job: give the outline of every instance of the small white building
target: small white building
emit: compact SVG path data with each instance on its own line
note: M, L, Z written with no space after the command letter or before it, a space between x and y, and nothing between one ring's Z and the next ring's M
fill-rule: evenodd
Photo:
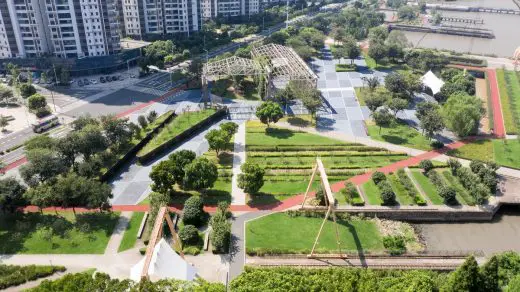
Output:
M431 89L433 95L437 94L441 89L445 82L439 78L430 70L425 75L421 77L421 81L423 85Z
M150 280L155 281L162 279L173 279L191 281L195 279L197 273L197 269L187 262L171 248L169 244L168 244L163 237L156 245L153 252L148 272ZM145 261L145 257L131 268L130 278L135 281L140 281Z

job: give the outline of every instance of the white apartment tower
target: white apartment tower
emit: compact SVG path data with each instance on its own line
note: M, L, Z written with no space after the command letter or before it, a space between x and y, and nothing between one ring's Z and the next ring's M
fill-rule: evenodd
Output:
M46 55L53 55L64 58L109 55L120 51L119 12L116 5L118 0L0 0L0 58L15 57L40 57Z
M256 14L260 12L260 0L201 0L201 14L203 18L208 19L213 18L219 16L228 17L245 16L252 15Z

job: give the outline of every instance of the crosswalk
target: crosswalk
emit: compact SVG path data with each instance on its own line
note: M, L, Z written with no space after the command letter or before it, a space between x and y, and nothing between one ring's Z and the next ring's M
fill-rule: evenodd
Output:
M127 89L153 95L160 96L161 96L168 92L168 90L164 90L156 88L151 88L143 87L135 85L130 85L132 86L127 87Z

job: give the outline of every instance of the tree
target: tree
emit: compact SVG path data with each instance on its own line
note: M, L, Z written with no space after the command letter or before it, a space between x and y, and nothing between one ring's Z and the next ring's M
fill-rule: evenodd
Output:
M108 141L110 145L114 145L117 150L121 146L129 143L131 139L132 134L129 128L128 123L128 119L124 118L125 119L119 119L112 115L100 116L101 126Z
M36 90L33 85L27 84L28 83L24 83L19 86L20 95L21 95L24 99L37 93Z
M362 80L364 85L366 84L368 88L370 91L374 91L380 84L379 78L377 76L373 76L371 77L361 77Z
M198 230L194 225L185 225L179 232L179 237L182 242L183 245L194 245L198 243L200 239L199 235Z
M138 122L142 129L146 129L148 125L148 123L145 116L143 115L139 115L138 118Z
M445 284L443 291L449 292L468 291L480 291L481 276L480 276L478 264L473 256L469 256L466 260L455 272L451 273L448 279Z
M379 126L379 133L381 133L381 128L389 126L394 120L394 118L392 114L386 109L381 109L381 110L373 112L372 114L372 118L377 126Z
M445 127L444 121L442 115L439 110L435 109L432 110L422 115L421 114L418 118L420 122L420 126L426 134L427 137L431 140L435 134L443 130Z
M35 111L39 109L44 108L48 105L47 104L45 97L39 94L34 94L30 96L27 101L28 107L31 111Z
M56 141L52 138L46 135L38 135L33 137L32 137L24 143L24 147L25 151L28 151L36 149L53 149Z
M26 189L18 180L13 177L8 177L0 180L0 208L4 211L14 212L17 208L26 206L27 204L26 200L23 197L24 192L25 194Z
M377 42L378 43L371 44L368 51L368 55L376 62L376 65L382 60L388 56L388 50L385 44Z
M171 154L168 158L172 165L171 172L173 176L175 183L182 187L183 180L185 176L185 170L186 165L190 164L194 159L195 161L196 155L194 151L188 150L181 150Z
M334 27L331 34L334 40L334 42L339 42L343 43L347 36L347 33L345 29L341 27Z
M401 31L397 30L392 30L388 35L387 39L386 40L386 44L390 46L390 45L394 45L401 48L402 49L408 47L409 43L407 38L405 34Z
M98 126L94 125L86 125L82 130L78 131L78 152L82 154L85 160L89 160L93 154L100 152L106 149L107 145L107 141L105 137L102 133Z
M342 46L337 46L332 52L333 58L339 60L340 65L341 63L341 59L344 58L348 57L348 51L346 47Z
M264 169L263 169L256 164L249 162L245 162L241 167L242 173L238 177L238 187L242 189L249 194L256 194L260 189L263 186L264 182L263 178L265 173Z
M386 5L387 3L387 6L392 8L397 9L403 6L404 5L406 5L407 1L405 0L387 0Z
M394 205L396 202L396 196L389 182L385 180L378 184L378 187L380 191L380 198L381 196L382 205Z
M151 186L152 191L157 192L164 194L168 194L172 191L175 184L175 179L173 174L175 170L175 165L169 160L165 160L167 161L162 161L152 167L152 169L149 175L150 178L153 182Z
M318 89L305 86L301 88L300 89L300 90L296 92L296 94L301 100L306 109L311 113L311 117L315 119L316 119L316 115L318 111L322 106L321 93Z
M229 244L231 233L231 224L227 220L230 213L228 209L230 205L226 202L219 202L217 210L211 219L211 223L212 231L210 240L211 240L213 248L213 252L218 253L226 253L229 248Z
M432 102L428 101L426 102L421 102L417 104L416 111L416 116L419 120L426 115L433 111L441 109L440 108L440 107L436 102Z
M398 98L393 98L389 100L386 105L393 113L395 118L397 118L398 113L404 110L408 107L408 101L404 99Z
M360 55L361 51L355 40L351 35L347 35L343 43L343 47L345 48L346 53L346 57L350 59L351 60L351 64L353 64L355 59L357 59Z
M33 186L41 182L44 182L58 175L67 171L65 164L61 158L54 150L38 148L39 149L33 149L29 151L25 151L28 162L20 168L20 173L25 182L30 186Z
M504 290L506 292L515 292L520 291L520 274L518 274L512 278L507 286Z
M51 184L47 183L43 183L32 187L27 190L23 195L24 199L28 201L32 205L37 206L40 210L47 207L56 206L58 203L57 197L55 196L54 191Z
M213 187L214 183L217 179L218 175L218 170L215 164L204 157L198 157L189 164L184 168L185 174L183 181L183 185L185 189L192 190L196 190L201 191Z
M395 72L388 74L385 78L385 87L388 91L392 93L397 94L403 93L407 91L407 85L405 79L403 75L397 72Z
M385 174L379 171L375 171L372 175L371 178L376 185L377 185L381 182L386 180L387 179Z
M410 21L415 19L416 17L417 19L417 11L413 7L406 5L399 8L397 13L400 20L401 19Z
M156 120L158 115L156 111L154 110L153 110L149 112L147 116L148 123L152 123Z
M0 100L6 105L10 103L14 96L13 91L8 87L1 85L0 86Z
M386 27L382 26L378 26L369 29L368 38L371 46L372 45L378 43L384 43L386 39L388 36L388 30Z
M464 137L476 132L481 118L483 114L482 104L479 98L462 93L458 93L449 97L443 108L443 114L447 127L460 137Z
M72 122L73 129L76 131L82 130L82 129L88 125L92 125L97 126L100 124L98 120L94 118L87 114L88 115L82 115Z
M2 132L4 132L6 127L9 125L9 121L8 118L2 115L0 115L0 128Z
M482 287L482 291L491 292L499 292L501 291L499 283L499 261L496 255L490 258L480 269L482 281L481 285Z
M54 146L56 150L61 156L68 167L74 166L77 157L79 153L77 149L78 149L80 140L77 132L70 132L64 137L58 139L54 141Z
M205 136L206 140L207 140L209 145L209 149L214 150L218 158L220 151L227 149L231 139L231 136L225 131L221 129L217 130L218 129L211 129Z
M53 190L56 197L61 204L61 207L68 208L72 208L74 213L76 207L95 208L107 209L109 206L109 199L112 198L111 188L106 183L102 183L95 179L86 178L73 173L69 173L66 175L59 176L53 187Z
M197 227L202 225L205 220L206 214L203 209L203 202L199 196L192 196L185 201L183 211L182 220L185 225L193 225Z
M224 131L231 137L236 134L238 129L238 125L236 123L232 122L228 122L220 124L220 128L223 132Z
M260 120L262 123L266 124L269 129L270 122L271 123L276 123L280 119L283 117L283 111L280 106L280 105L274 102L270 101L264 101L256 110L256 115Z
M423 168L424 173L427 173L434 168L433 162L430 160L422 160L419 164L419 166L422 170Z

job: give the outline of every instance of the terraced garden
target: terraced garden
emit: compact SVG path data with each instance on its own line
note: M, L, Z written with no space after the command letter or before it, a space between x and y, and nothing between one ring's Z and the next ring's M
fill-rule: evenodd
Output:
M499 89L504 122L507 134L517 134L520 127L520 73L513 71L509 71L501 69L496 70Z
M364 173L369 170L377 168L405 159L407 154L390 152L385 149L365 146L360 144L344 142L312 134L274 127L269 128L257 121L251 121L247 123L246 142L247 160L258 164L266 170L265 182L259 194L251 197L251 203L270 200L274 201L283 199L289 196L305 192L316 157L320 157L326 167L329 180L332 183L345 180L356 175Z

